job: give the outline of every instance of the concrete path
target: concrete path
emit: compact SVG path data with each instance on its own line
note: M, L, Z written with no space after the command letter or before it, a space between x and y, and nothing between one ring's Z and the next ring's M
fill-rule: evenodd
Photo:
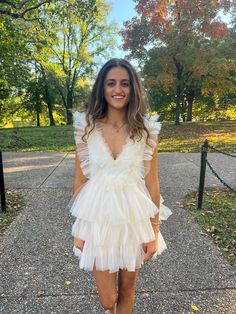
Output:
M73 219L69 214L66 207L70 197L73 177L74 157L72 153L4 153L5 184L7 188L16 189L24 196L27 206L17 217L0 239L0 276L1 280L0 291L0 314L19 314L35 313L44 314L104 313L99 304L92 274L78 269L78 263L71 250L72 245L71 230ZM161 194L165 200L165 204L173 209L173 214L167 221L162 223L161 230L168 246L167 250L153 262L146 263L141 270L137 285L136 303L134 314L146 313L151 314L180 314L195 313L190 306L195 304L200 310L195 312L201 314L231 314L236 313L236 273L234 268L230 266L210 239L204 234L185 209L178 206L179 200L187 193L198 188L200 160L200 154L162 153L159 157L159 174L161 186ZM221 155L210 153L209 157L213 166L232 187L236 188L236 165L234 159ZM207 170L206 186L220 186L219 181Z

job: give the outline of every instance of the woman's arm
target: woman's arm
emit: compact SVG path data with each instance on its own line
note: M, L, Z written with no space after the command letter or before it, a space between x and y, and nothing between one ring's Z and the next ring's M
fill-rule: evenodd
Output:
M160 208L160 189L158 175L158 164L157 145L154 150L153 158L151 162L150 170L146 177L145 182L146 186L148 190L152 200L158 208L159 210ZM150 218L155 235L155 240L151 242L144 244L145 257L144 258L145 261L149 260L158 249L158 243L159 221L159 211L155 216L154 218Z
M75 169L74 176L73 189L73 193L74 195L78 193L82 187L88 180L89 179L85 177L81 169L79 157L78 156L76 151L75 162Z
M88 181L88 178L85 177L81 169L80 162L80 161L76 152L75 161L75 169L73 187L73 195L76 196L79 192L84 184ZM74 246L79 249L82 250L84 245L84 241L78 238L74 238Z
M151 161L151 165L149 173L147 175L145 180L146 186L150 194L152 200L158 208L159 210L160 206L160 188L158 174L158 162L157 145L154 150L153 158ZM153 224L154 230L154 231L158 229L159 218L159 214L158 212L155 216L155 218L152 218L150 219Z

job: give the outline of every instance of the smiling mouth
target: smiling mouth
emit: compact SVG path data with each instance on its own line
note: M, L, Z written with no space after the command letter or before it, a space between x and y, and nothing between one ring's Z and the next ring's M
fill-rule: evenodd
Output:
M122 99L126 97L124 96L118 96L114 95L113 97L112 95L112 98L117 99Z

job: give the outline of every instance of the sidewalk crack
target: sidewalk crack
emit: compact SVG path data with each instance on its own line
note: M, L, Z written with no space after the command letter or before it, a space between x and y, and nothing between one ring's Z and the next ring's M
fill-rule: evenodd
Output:
M66 158L67 157L69 153L67 152L59 162L56 166L47 176L40 184L37 188L41 188L42 186L55 171Z

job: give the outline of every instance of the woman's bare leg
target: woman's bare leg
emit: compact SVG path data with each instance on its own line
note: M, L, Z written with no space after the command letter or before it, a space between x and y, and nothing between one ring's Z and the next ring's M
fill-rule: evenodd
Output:
M118 275L118 291L117 310L116 314L131 314L134 306L135 296L135 289L137 277L140 269L136 269L135 272L130 272L126 270L125 270L120 269Z
M93 271L93 272L95 279L98 292L99 298L101 304L104 309L109 310L107 313L113 314L117 313L115 311L117 298L116 285L116 279L117 273L109 273L109 271L100 271L96 270L95 265Z

